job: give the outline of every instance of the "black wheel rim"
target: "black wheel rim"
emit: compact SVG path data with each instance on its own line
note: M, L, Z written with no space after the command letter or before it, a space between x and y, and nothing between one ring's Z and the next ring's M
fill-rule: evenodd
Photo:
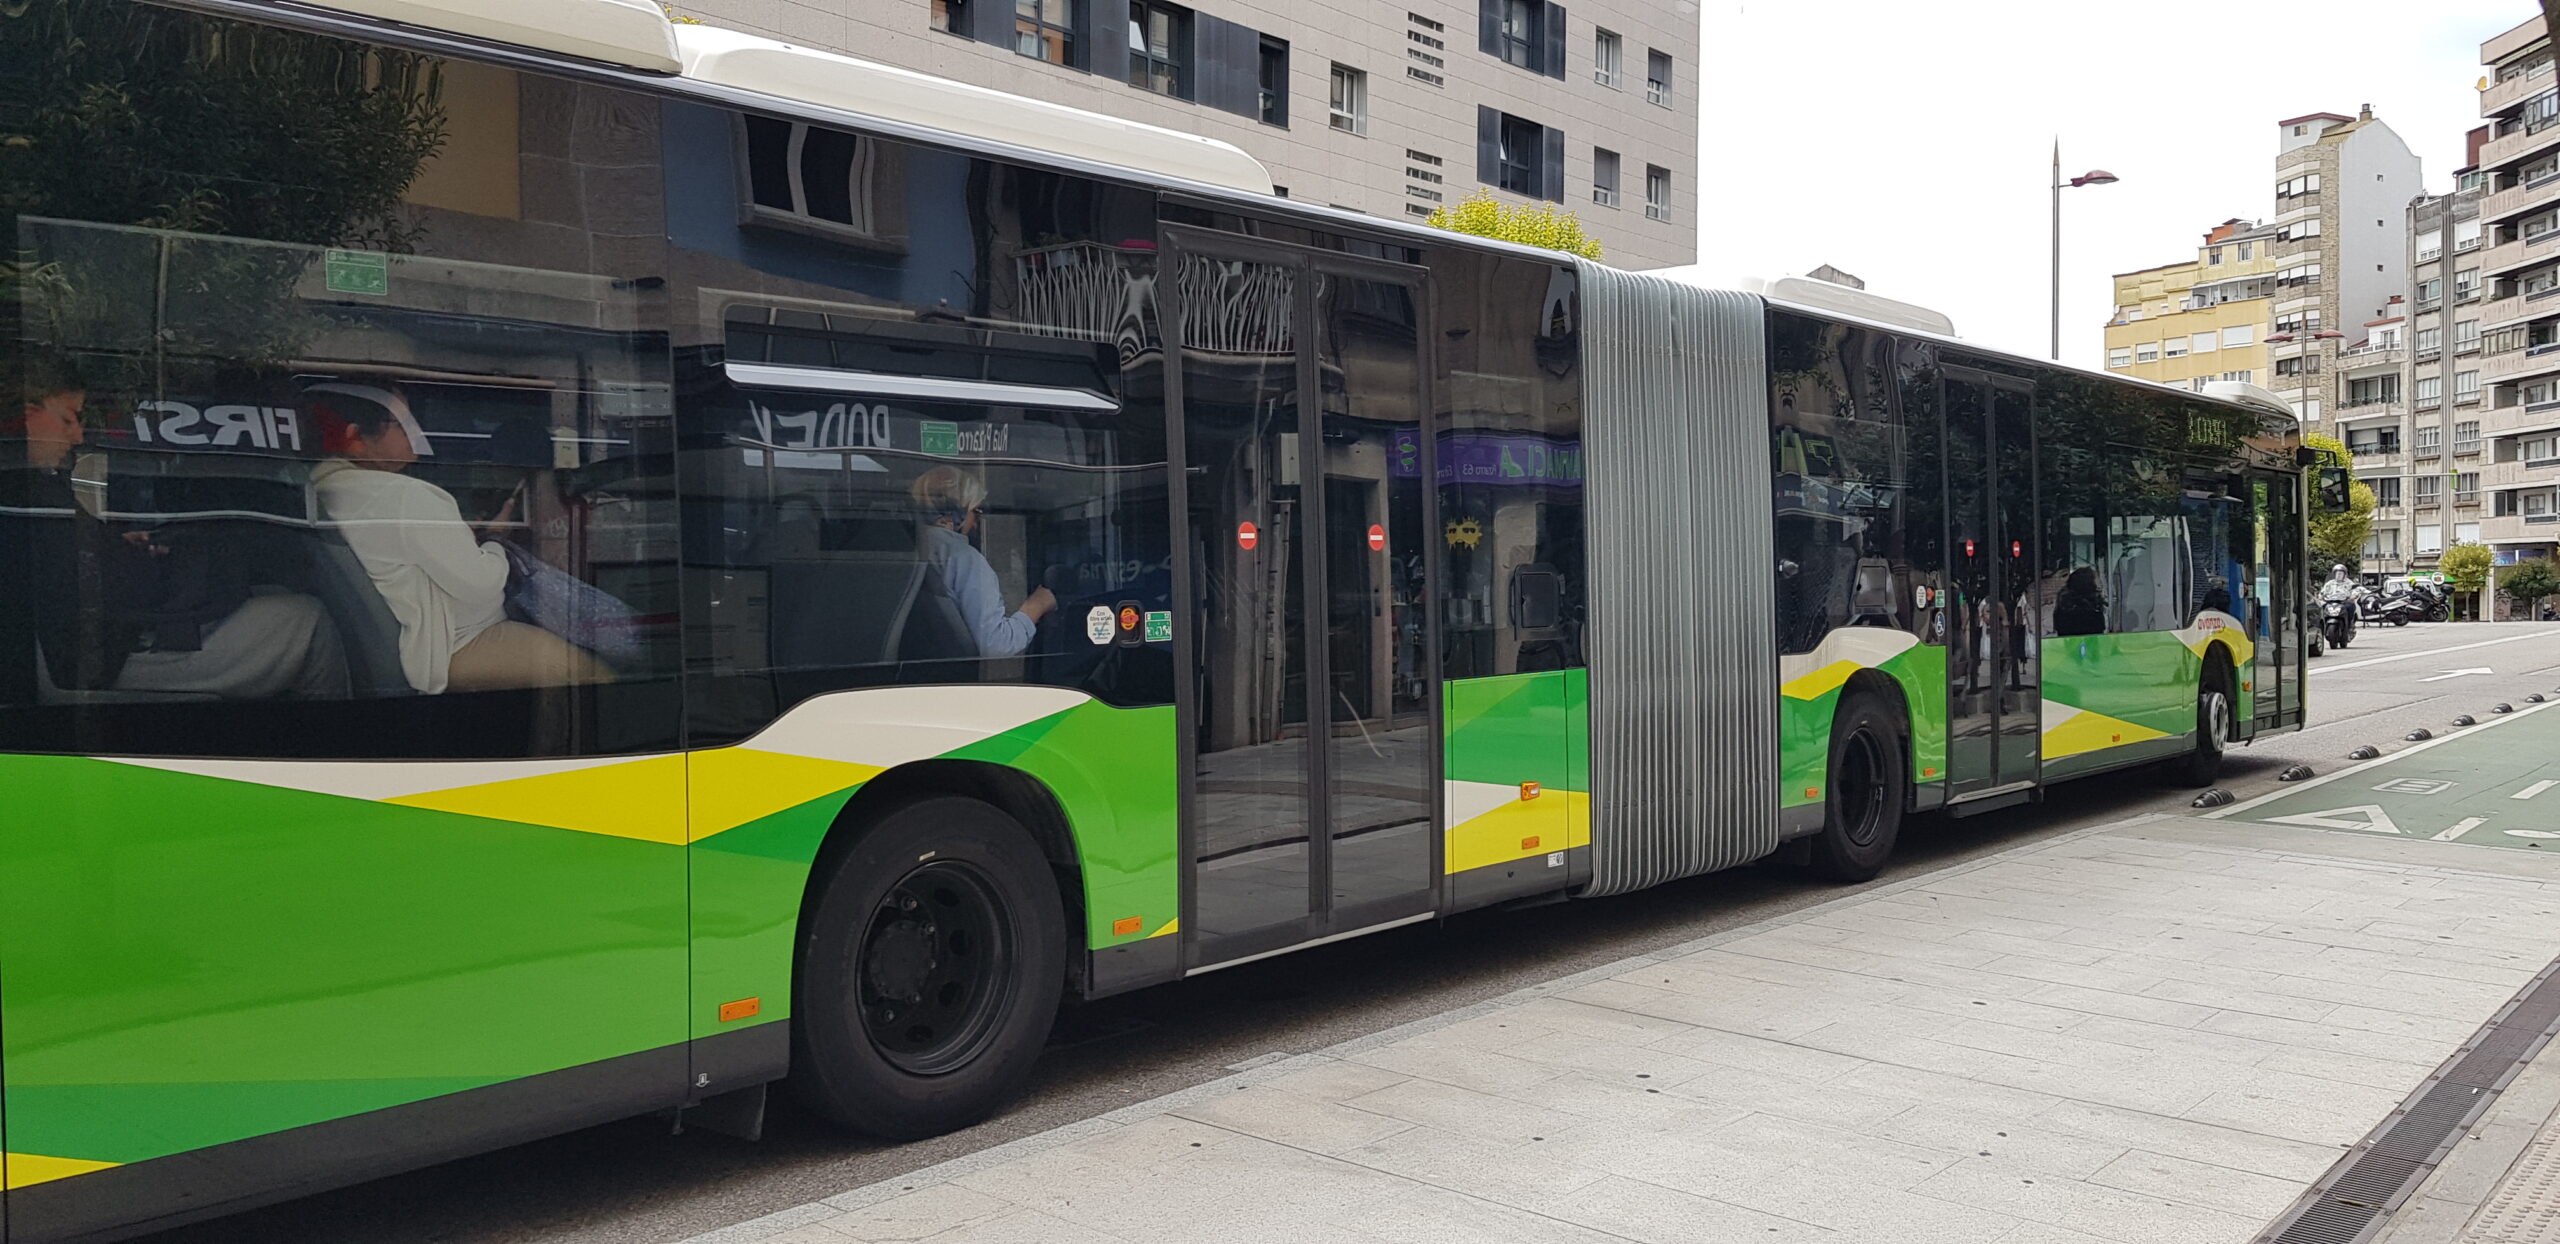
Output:
M959 861L935 861L914 869L887 890L872 916L857 953L856 1004L866 1036L887 1062L913 1075L940 1075L967 1064L985 1051L1006 1008L1012 988L1013 927L1006 908L982 872Z
M1860 729L1845 740L1832 793L1840 812L1840 823L1847 842L1859 847L1873 846L1881 832L1885 806L1884 774L1885 768L1879 744L1873 734Z

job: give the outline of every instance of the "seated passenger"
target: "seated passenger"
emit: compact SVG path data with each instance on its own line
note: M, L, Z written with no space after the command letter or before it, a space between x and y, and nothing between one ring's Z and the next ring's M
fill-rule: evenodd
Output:
M2053 611L2053 632L2059 636L2080 636L2104 634L2106 630L2106 602L2100 590L2094 568L2084 566L2072 569L2060 591Z
M10 473L0 504L21 513L16 526L27 533L38 650L53 686L71 690L189 693L230 698L344 699L351 685L339 634L323 606L308 595L251 588L224 574L203 543L110 524L81 503L71 476L74 451L85 439L86 387L68 367L30 359L21 415L0 420L0 435L24 438L28 471Z
M918 515L920 554L936 571L975 639L982 657L1017 656L1029 647L1040 619L1057 607L1056 596L1044 585L1034 589L1018 610L1007 611L996 574L986 558L967 538L977 532L987 492L983 481L956 468L944 465L925 472L911 486L911 496Z
M328 456L311 474L324 517L336 525L400 625L400 660L407 682L420 692L473 691L611 682L613 672L593 655L543 629L506 619L505 598L511 564L502 544L481 538L463 519L451 493L402 473L427 450L405 396L393 388L330 382L305 389L305 400Z

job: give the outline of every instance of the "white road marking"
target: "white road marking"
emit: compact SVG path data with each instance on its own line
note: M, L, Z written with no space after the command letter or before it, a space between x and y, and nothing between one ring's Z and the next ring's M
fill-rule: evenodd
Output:
M2560 699L2525 707L2512 714L2495 718L2487 723L2462 732L2440 735L2398 751L2339 770L2318 776L2240 803L2205 813L2201 819L2224 819L2284 797L2295 794L2405 758L2458 738L2467 739L2486 731L2524 719L2544 710L2560 706Z
M2502 637L2448 648L2419 650L2336 665L2326 664L2309 672L2313 676L2414 658L2438 656L2446 653L2523 640L2560 636L2560 630L2546 630Z
M2507 835L2521 838L2545 840L2560 839L2560 833L2536 830L2508 830L2502 832Z
M2470 831L2485 823L2485 817L2469 817L2462 820L2446 830L2433 836L2432 841L2453 841Z
M2474 675L2492 675L2496 672L2491 667L2474 667L2447 671L2438 675L2420 679L2422 683L2440 681Z
M2398 835L2404 833L2383 808L2377 805L2361 805L2267 819L2271 823L2374 832Z
M2531 784L2510 797L2516 800L2529 800L2559 784L2560 780L2542 780Z

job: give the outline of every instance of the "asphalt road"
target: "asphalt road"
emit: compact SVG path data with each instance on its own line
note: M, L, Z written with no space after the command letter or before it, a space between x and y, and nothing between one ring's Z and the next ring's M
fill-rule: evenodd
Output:
M1469 915L1257 963L1082 1007L1067 1016L1029 1094L1010 1112L959 1134L900 1147L841 1137L778 1104L764 1141L750 1143L698 1131L673 1136L664 1120L638 1118L152 1237L152 1244L518 1244L661 1244L814 1200L1221 1076L1233 1064L1275 1052L1305 1052L1625 957L1827 900L1839 892L1784 869L1744 869L1599 901ZM2311 662L2311 728L2233 750L2224 784L2243 800L2278 789L2276 774L2297 761L2328 772L2358 743L2394 750L2411 729L2441 729L2458 713L2486 716L2492 703L2560 690L2560 625L2447 623L2365 631L2354 645ZM1965 820L1924 818L1909 825L1889 879L1927 872L2098 822L2185 806L2191 792L2117 779L2057 788L2044 803Z

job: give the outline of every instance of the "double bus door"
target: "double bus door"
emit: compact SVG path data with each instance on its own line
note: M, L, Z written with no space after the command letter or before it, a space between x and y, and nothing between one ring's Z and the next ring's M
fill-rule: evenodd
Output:
M2023 791L2039 780L2041 758L2041 611L2050 606L2036 577L2038 532L2032 386L2026 382L1950 366L1942 372L1949 574L1955 591L1948 622L1949 800L1957 802Z
M1188 625L1178 628L1177 656L1187 674L1182 702L1186 966L1198 968L1426 915L1436 910L1443 849L1437 815L1439 744L1436 635L1429 616L1440 547L1424 363L1423 274L1416 268L1169 228L1167 337L1179 351L1173 400L1185 536L1179 543Z

